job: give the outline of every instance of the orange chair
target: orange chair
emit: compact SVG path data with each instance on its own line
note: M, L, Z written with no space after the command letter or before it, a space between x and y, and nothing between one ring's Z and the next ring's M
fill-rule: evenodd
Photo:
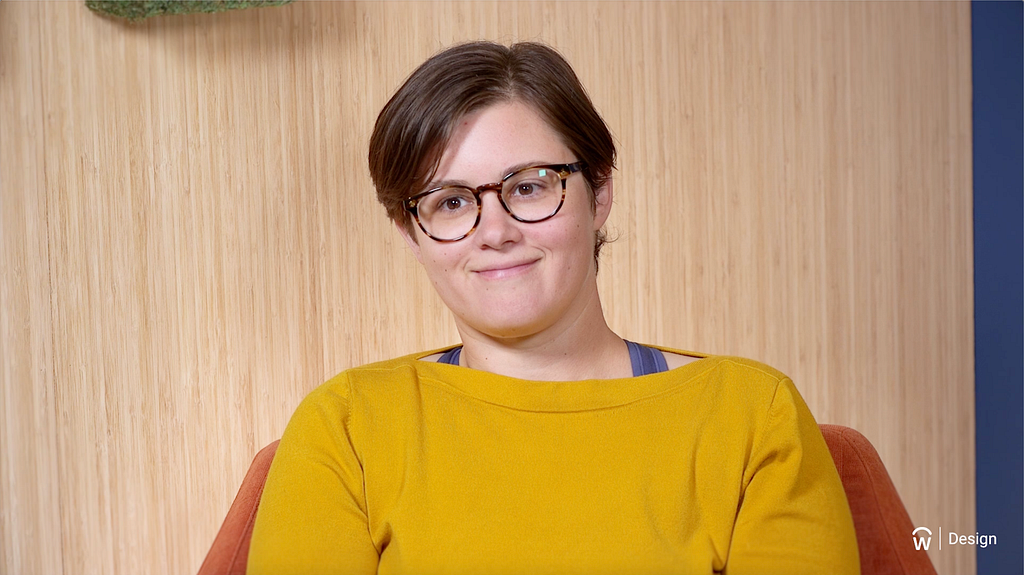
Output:
M854 429L837 425L824 424L820 427L837 468L850 504L858 540L862 575L937 575L926 552L914 549L912 534L914 526L877 452L866 438ZM275 441L264 448L256 456L200 570L198 575L244 575L254 521L267 474L279 442Z
M245 575L249 547L257 510L269 469L280 441L278 440L271 443L257 453L248 471L206 558L200 568L198 575Z
M862 575L937 575L926 552L915 549L912 534L915 527L880 458L870 442L859 432L851 428L837 425L821 424L820 428L838 471L850 505L858 541Z

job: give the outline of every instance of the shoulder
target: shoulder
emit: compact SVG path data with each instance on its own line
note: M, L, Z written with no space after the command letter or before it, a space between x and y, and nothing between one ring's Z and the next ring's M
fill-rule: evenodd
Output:
M737 372L746 372L750 374L761 374L771 379L781 380L788 378L784 373L764 363L744 357L727 355L716 355L700 352L678 349L666 346L646 344L663 352L670 369L697 362L704 361L706 365L711 365L721 368L729 368Z
M763 362L738 356L700 354L693 352L680 352L673 349L656 346L664 352L671 372L686 379L686 387L697 393L701 403L720 416L739 422L756 423L764 421L772 410L772 406L781 400L785 403L795 400L799 395L791 379L785 373ZM678 352L685 362L681 367L673 366L669 357Z
M316 388L310 395L330 395L344 392L348 388L357 383L367 380L379 379L393 373L407 372L411 374L417 372L426 363L430 363L430 358L437 354L437 350L431 350L412 354L382 361L374 362L347 369L337 374Z
M792 380L783 372L762 362L740 356L718 355L679 350L663 346L650 346L661 350L665 355L669 370L687 366L681 373L694 374L700 378L710 378L721 384L735 385L748 388L752 386L774 391L780 384L792 385Z
M766 410L777 404L781 396L787 403L799 395L790 377L774 367L752 359L735 356L717 356L713 371L709 375L731 393L743 395L760 407Z
M376 362L357 367L350 368L335 375L315 388L307 394L299 406L300 410L336 404L346 404L351 400L353 383L380 376L381 373L399 371L403 369L414 369L415 358L421 354L412 355L380 362Z
M761 438L763 447L775 449L783 443L803 444L808 441L825 446L816 420L790 377L769 365L746 358L731 356L720 356L709 376L717 381L727 401L737 404L745 404L736 411L746 413L748 422ZM828 450L817 450L827 456Z
M418 379L424 369L428 369L436 363L429 360L438 350L432 350L407 355L383 361L375 362L348 369L337 376L345 379L351 388L357 389L367 385L377 386L391 382L408 381Z
M437 364L428 360L430 356L440 350L430 350L407 355L383 361L374 362L345 370L335 375L311 391L302 402L299 409L318 408L325 406L343 404L347 410L349 404L373 397L384 401L389 389L402 389L407 391L409 386L417 382Z
M416 370L419 357L425 354L415 354L407 356L368 364L348 369L335 375L312 390L303 398L291 416L285 435L294 434L309 436L326 433L332 435L347 433L364 418L368 406L394 405L396 401L407 396L418 377Z
M382 361L375 362L352 368L342 373L355 378L370 376L384 372L389 372L405 370L416 372L427 366L434 365L442 354L458 346L454 344L441 348L418 352Z
M772 366L752 359L736 356L712 356L716 361L716 367L723 375L733 378L742 378L748 381L756 381L768 384L777 385L785 381L791 381L787 375Z

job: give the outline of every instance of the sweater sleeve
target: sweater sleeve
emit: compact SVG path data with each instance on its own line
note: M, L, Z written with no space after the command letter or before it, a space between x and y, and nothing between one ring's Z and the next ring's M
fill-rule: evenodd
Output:
M333 574L376 574L379 555L370 537L363 487L363 472L348 432L349 403L348 382L343 375L319 387L303 400L288 424L272 463L261 499L253 532L247 568L248 575Z
M858 548L851 514L842 484L824 439L813 417L789 378L783 378L777 387L763 428L755 437L748 467L744 475L745 486L734 528L725 570L725 575L781 575L818 574L855 575L860 573Z

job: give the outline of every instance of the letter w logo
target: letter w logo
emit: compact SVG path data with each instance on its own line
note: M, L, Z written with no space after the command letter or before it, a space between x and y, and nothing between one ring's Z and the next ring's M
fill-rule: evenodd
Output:
M922 548L927 551L929 548L932 532L926 527L918 527L911 533L914 537L915 550L921 550ZM923 535L918 536L919 532L923 532L927 534L927 537Z

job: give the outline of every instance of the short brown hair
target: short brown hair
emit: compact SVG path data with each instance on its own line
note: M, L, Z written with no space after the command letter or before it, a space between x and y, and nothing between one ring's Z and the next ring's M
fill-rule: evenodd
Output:
M379 113L369 145L369 167L379 200L385 207L390 218L413 233L411 218L404 208L404 200L423 189L434 175L455 126L465 115L498 103L518 101L531 105L562 138L564 143L584 165L582 172L594 205L594 191L607 183L615 166L616 152L612 136L568 62L552 48L540 43L522 42L507 47L487 40L453 46L433 56L416 69ZM595 259L606 240L604 232L598 232L595 244Z

